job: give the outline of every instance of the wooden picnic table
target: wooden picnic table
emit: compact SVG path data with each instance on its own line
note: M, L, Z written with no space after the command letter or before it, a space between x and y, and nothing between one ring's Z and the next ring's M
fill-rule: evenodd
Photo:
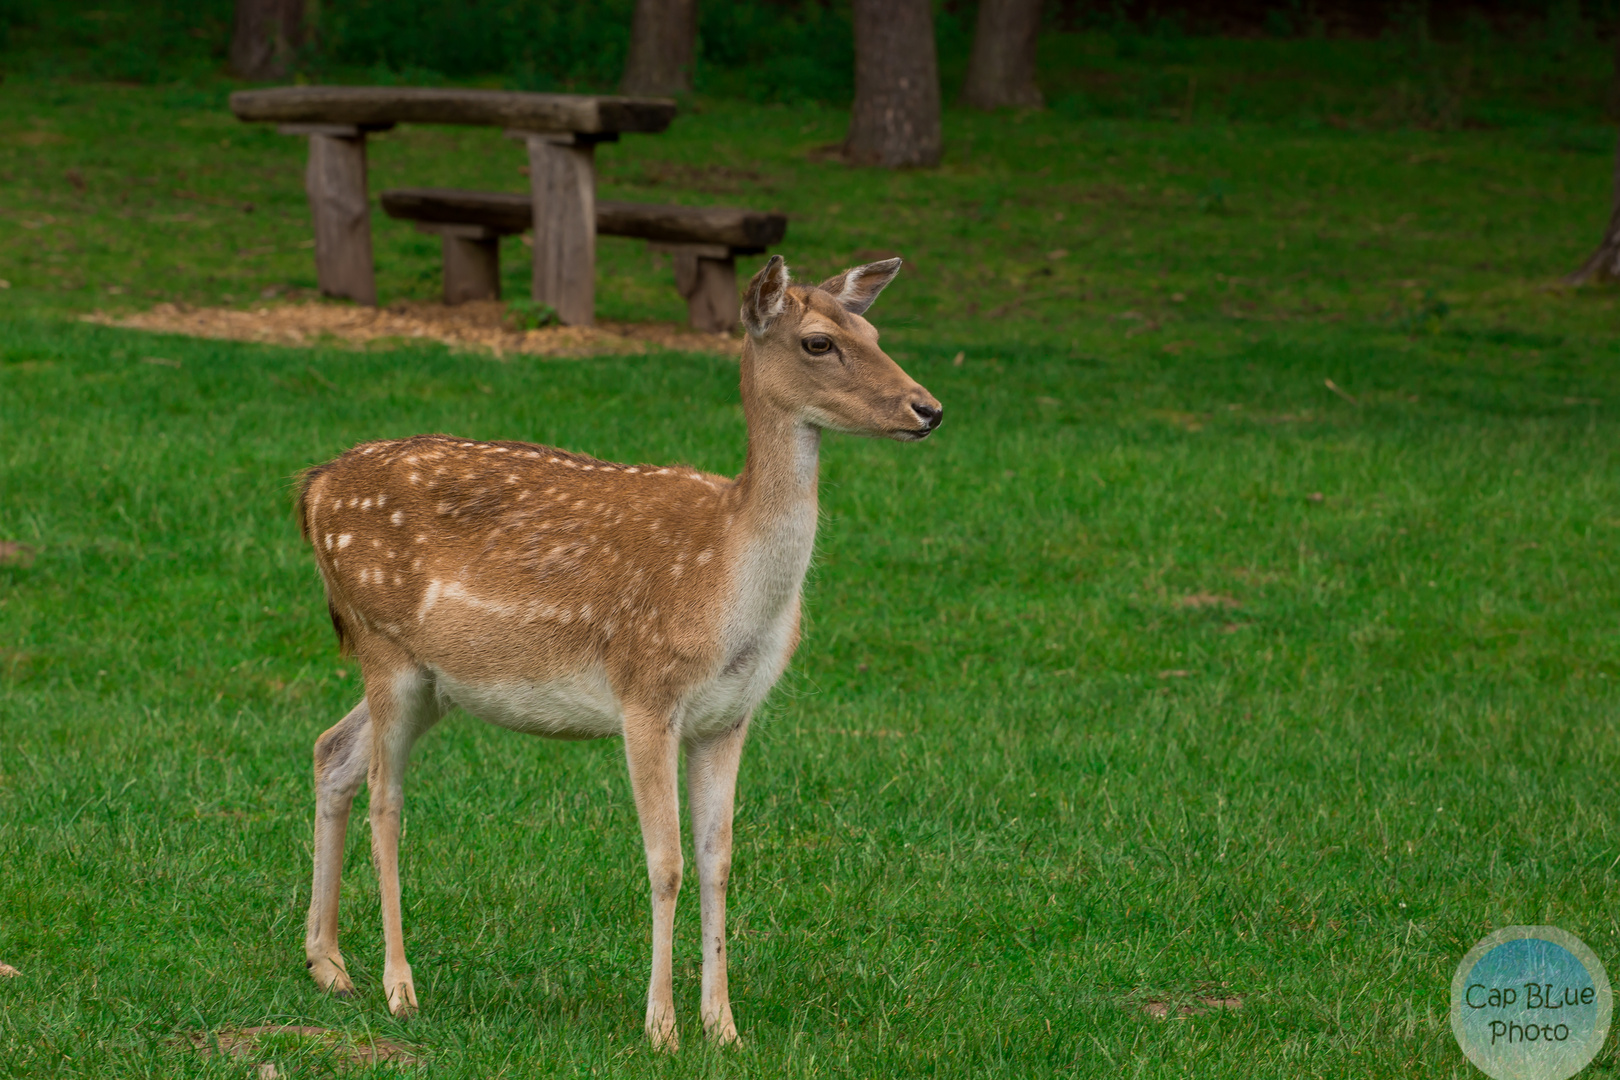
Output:
M596 212L594 150L598 143L617 140L621 132L657 133L667 129L677 107L671 99L403 87L292 86L232 93L229 108L243 122L275 122L282 133L309 137L306 187L314 220L317 278L321 292L370 305L376 304L366 169L366 135L405 123L498 126L527 145L533 210L533 299L554 308L565 325L590 325L594 318Z

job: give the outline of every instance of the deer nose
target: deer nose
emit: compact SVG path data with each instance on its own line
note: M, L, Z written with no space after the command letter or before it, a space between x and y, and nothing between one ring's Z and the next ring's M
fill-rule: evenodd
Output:
M910 407L930 432L935 429L941 424L942 414L942 409L939 405L917 402L913 402Z

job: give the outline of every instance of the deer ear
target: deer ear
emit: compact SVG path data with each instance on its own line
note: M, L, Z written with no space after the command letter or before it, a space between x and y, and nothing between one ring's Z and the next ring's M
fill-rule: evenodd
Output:
M832 294L845 309L853 314L864 315L880 293L894 278L903 263L899 257L850 268L841 274L820 283L819 288Z
M752 278L746 289L741 309L742 321L749 332L757 336L765 334L774 320L785 310L790 274L781 255L773 255L764 267Z

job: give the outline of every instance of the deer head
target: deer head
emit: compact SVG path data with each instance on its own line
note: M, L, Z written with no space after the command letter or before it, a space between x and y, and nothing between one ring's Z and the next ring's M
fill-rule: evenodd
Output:
M747 332L742 365L744 403L764 404L814 428L911 441L923 439L941 423L942 408L939 402L895 363L878 345L878 332L863 316L881 291L898 273L902 260L895 258L855 267L816 286L794 285L781 256L773 256L749 283L740 312Z

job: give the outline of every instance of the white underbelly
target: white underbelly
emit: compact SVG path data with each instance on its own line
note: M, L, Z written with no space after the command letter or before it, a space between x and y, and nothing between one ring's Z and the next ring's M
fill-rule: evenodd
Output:
M753 708L764 695L755 696L752 692L752 679L724 675L695 686L688 695L681 719L682 736L699 737L729 729Z
M544 736L568 738L597 738L621 735L623 728L622 712L604 671L597 670L548 681L510 681L483 683L465 683L439 672L436 680L443 694L467 712L483 720L510 729Z

